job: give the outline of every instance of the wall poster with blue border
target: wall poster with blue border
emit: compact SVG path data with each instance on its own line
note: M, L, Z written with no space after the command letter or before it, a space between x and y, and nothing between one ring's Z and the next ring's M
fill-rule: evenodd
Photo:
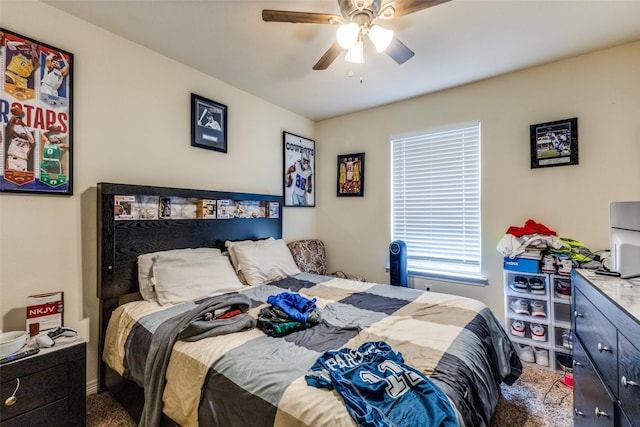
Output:
M0 192L17 192L68 195L73 194L73 144L72 140L73 74L73 54L0 27Z

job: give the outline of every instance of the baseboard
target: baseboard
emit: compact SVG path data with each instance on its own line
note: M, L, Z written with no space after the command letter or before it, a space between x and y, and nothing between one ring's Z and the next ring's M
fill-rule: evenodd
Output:
M97 380L93 380L86 383L86 393L87 397L89 395L96 394L98 389L97 384Z

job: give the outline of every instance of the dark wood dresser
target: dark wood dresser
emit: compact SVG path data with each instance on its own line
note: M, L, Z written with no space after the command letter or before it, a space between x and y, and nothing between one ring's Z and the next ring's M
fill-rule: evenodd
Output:
M640 426L640 279L628 280L598 275L588 270L574 270L572 283L574 343L573 348L574 400L574 426Z
M86 422L86 343L79 339L72 342L62 344L47 349L43 349L36 355L14 361L0 366L0 394L1 398L0 423L2 427L25 426L84 426ZM15 403L8 406L6 401L15 391L19 378L19 386L15 394Z

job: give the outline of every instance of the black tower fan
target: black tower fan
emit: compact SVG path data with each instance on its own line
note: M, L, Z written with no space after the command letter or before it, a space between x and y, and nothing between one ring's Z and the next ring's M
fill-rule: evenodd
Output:
M399 286L408 287L407 255L407 248L405 242L400 240L395 240L389 245L390 257L390 284L394 286Z

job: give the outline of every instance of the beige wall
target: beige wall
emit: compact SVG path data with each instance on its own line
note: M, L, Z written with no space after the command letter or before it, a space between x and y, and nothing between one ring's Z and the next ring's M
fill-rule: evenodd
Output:
M0 0L0 26L71 52L75 54L74 107L74 195L70 197L4 194L0 195L0 330L25 329L25 303L27 295L53 291L65 291L65 323L80 330L89 341L88 379L91 384L96 379L97 359L98 301L96 297L96 182L110 182L277 194L282 194L282 130L313 137L314 123L282 109L39 2ZM229 145L227 154L190 147L190 91L229 106ZM312 209L284 209L284 239L315 236L316 211Z
M316 138L323 144L318 163L324 166L318 173L318 231L328 249L330 268L364 275L368 280L388 283L388 246L390 239L390 136L440 125L481 120L482 168L482 272L489 281L488 287L432 282L432 290L474 297L488 304L499 317L503 314L502 259L495 246L510 225L522 226L529 217L564 235L578 239L594 251L608 248L608 204L614 200L640 200L640 42L542 66L391 105L320 122L316 128ZM529 125L578 116L579 165L530 169L529 140ZM365 196L361 198L336 198L336 155L365 151ZM411 284L422 288L428 281L416 279Z

